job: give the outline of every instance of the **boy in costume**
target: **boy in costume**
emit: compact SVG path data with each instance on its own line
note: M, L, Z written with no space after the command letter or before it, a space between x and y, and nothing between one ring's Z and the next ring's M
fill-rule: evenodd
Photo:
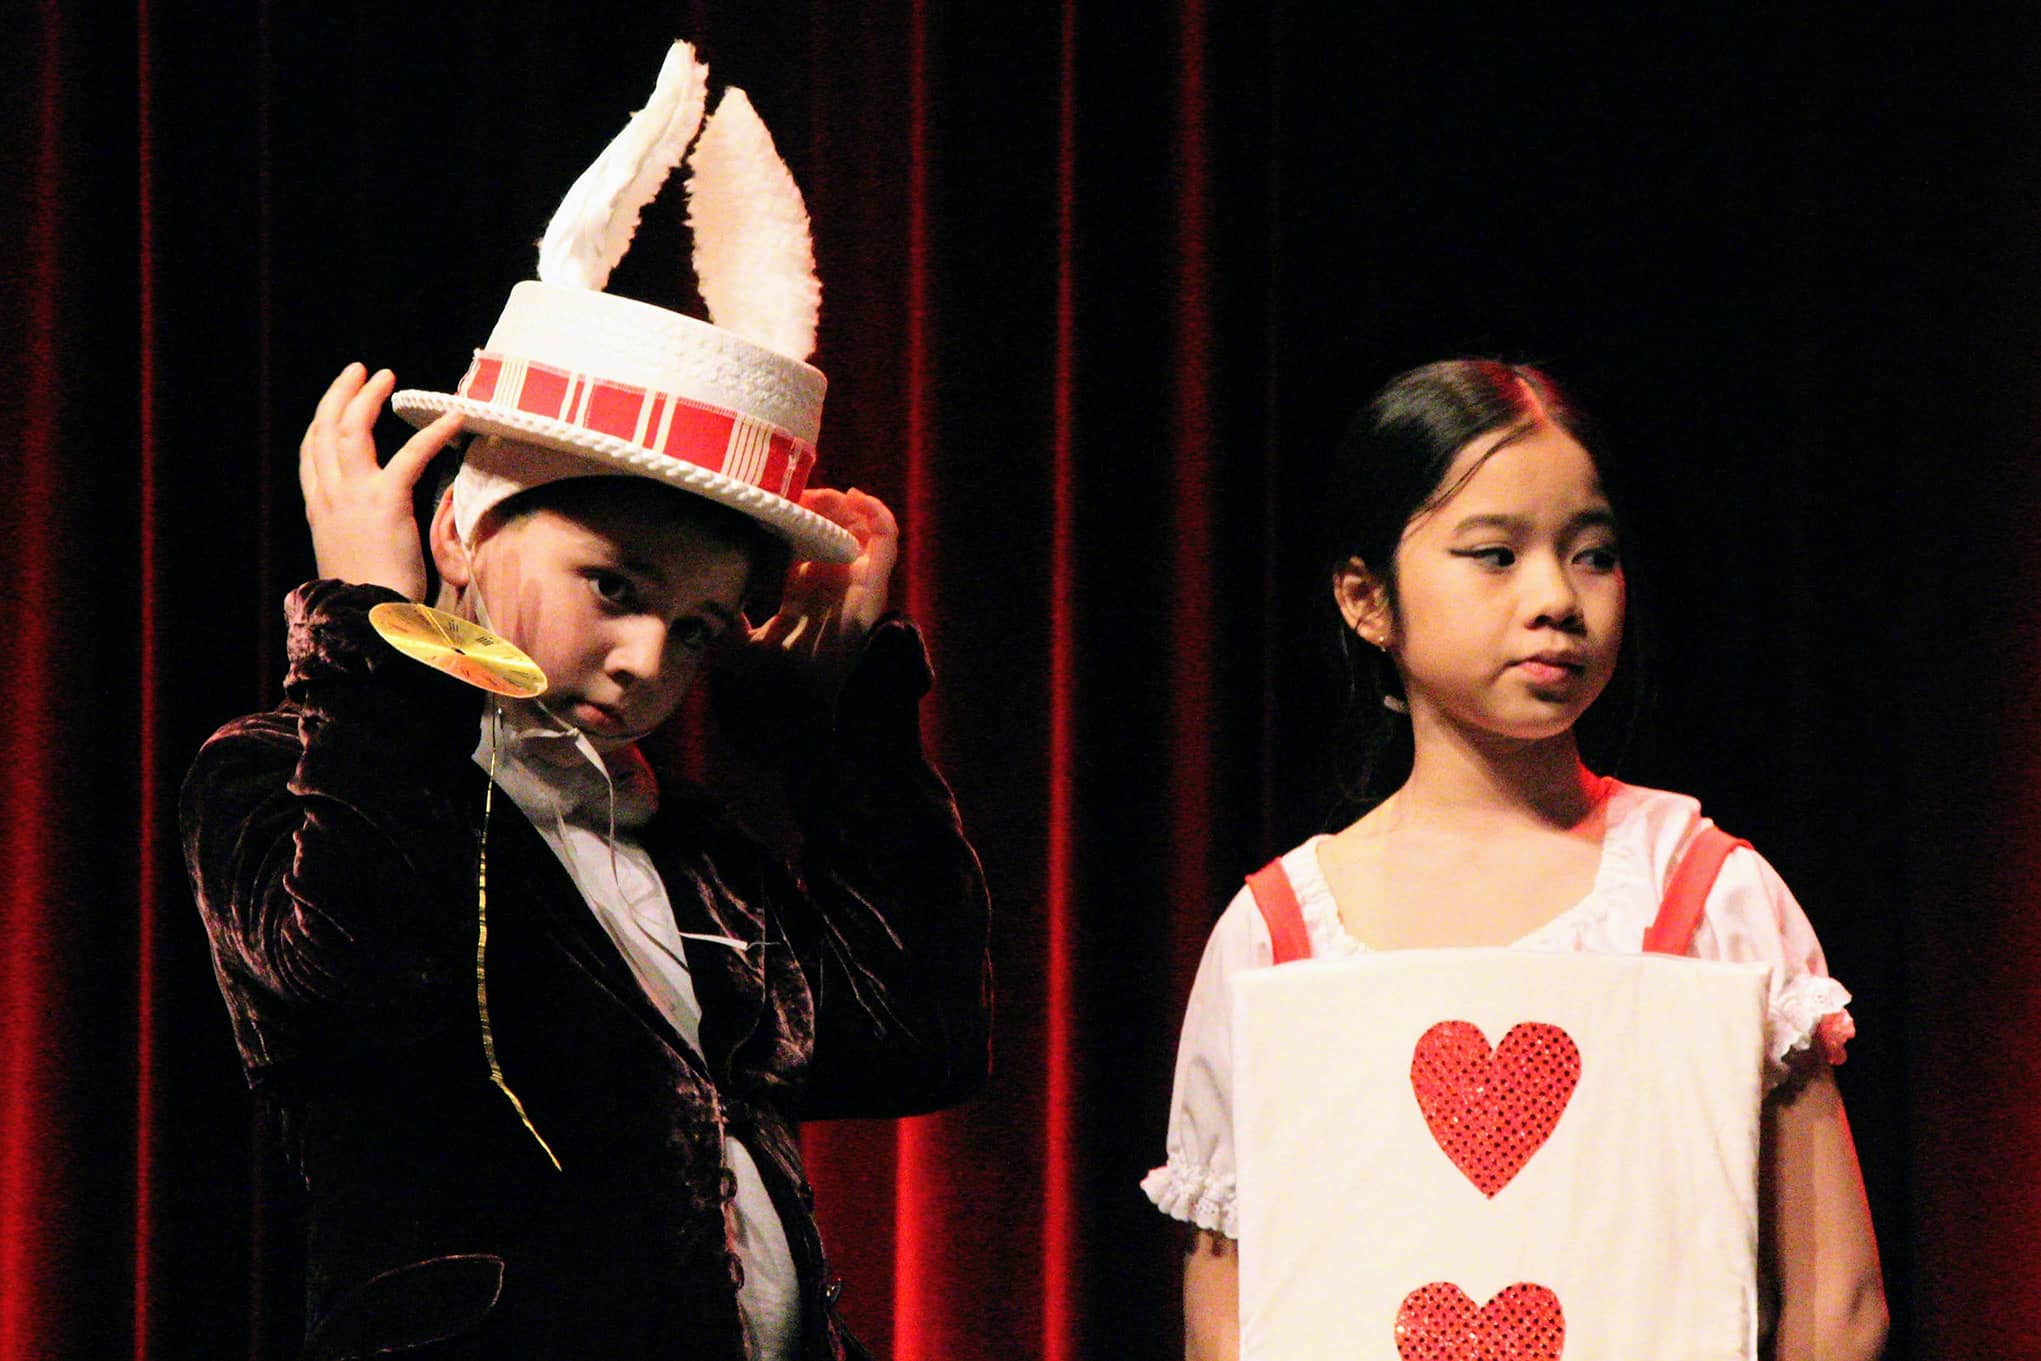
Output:
M676 43L652 99L570 193L541 248L540 282L521 284L456 393L396 392L396 410L424 428L381 468L369 433L395 382L352 365L333 383L306 433L300 469L321 577L291 594L285 703L227 725L199 753L181 800L186 860L251 1087L279 1113L286 1151L308 1186L308 1356L833 1358L860 1353L840 1326L798 1149L800 1119L912 1114L961 1101L984 1081L988 1049L987 907L982 876L947 789L921 753L916 708L930 677L917 631L884 608L897 531L875 497L806 489L824 382L808 365L818 294L800 197L739 90L701 127L707 71ZM802 839L797 869L734 827L708 791L659 784L636 743L671 715L710 648L743 626L744 599L792 555L781 611L743 643L807 677L772 694ZM646 204L691 145L696 268L714 325L600 292ZM522 648L548 678L543 693L501 694L398 651L370 611L424 600L427 552L438 570L437 606ZM435 452L460 433L475 437L421 544L408 515L411 488Z

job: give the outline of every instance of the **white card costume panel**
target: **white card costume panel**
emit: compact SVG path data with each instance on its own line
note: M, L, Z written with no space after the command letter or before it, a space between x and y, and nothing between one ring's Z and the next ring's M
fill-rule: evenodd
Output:
M1769 967L1667 957L1552 954L1497 950L1402 951L1253 970L1232 980L1243 1353L1249 1361L1423 1361L1459 1357L1471 1333L1484 1342L1463 1354L1540 1361L1751 1361L1756 1345L1757 1159Z

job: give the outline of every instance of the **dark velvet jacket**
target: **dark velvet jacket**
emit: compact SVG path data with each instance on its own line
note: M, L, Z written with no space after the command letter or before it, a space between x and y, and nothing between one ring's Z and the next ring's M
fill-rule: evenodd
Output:
M394 652L367 625L366 610L393 593L324 581L292 594L285 704L227 725L204 746L182 790L185 856L249 1083L280 1115L287 1153L308 1187L308 1357L340 1359L415 1346L414 1356L741 1358L737 1262L727 1249L721 1134L727 1129L750 1147L787 1230L803 1281L803 1359L845 1354L795 1135L802 1118L914 1114L959 1101L981 1085L988 1065L988 912L982 876L947 789L921 754L916 707L930 680L918 633L897 619L879 625L829 720L816 713L791 790L803 840L798 870L733 828L704 794L668 789L642 838L662 875L680 929L760 942L743 952L688 940L687 961L703 1012L698 1056L650 1002L551 849L500 790L489 818L486 985L494 1044L504 1076L562 1165L557 1171L486 1071L477 1004L477 853L488 778L472 759L481 711L478 692Z

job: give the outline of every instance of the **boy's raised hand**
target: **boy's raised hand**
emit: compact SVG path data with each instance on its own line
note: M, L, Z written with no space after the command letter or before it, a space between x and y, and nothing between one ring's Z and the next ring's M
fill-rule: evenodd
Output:
M808 664L832 699L860 656L865 638L887 609L890 576L897 558L899 530L891 510L878 498L854 489L844 491L816 488L804 492L800 504L844 527L859 541L860 553L851 563L798 562L790 569L778 613L750 634L754 644L776 647Z
M373 435L374 422L395 386L395 377L387 368L370 376L362 364L350 363L324 393L301 444L299 476L320 577L386 586L415 601L423 601L428 581L412 505L412 491L427 464L460 429L459 417L449 412L411 437L384 466L379 466Z

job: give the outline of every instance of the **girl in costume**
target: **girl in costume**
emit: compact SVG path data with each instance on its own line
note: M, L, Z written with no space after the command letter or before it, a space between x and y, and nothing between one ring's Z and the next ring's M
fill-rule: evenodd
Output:
M1296 848L1249 881L1215 926L1190 997L1177 1063L1164 1164L1143 1182L1155 1205L1190 1226L1184 1280L1187 1357L1233 1358L1240 1348L1240 1209L1236 1202L1234 979L1290 958L1353 959L1375 952L1489 947L1615 955L1638 952L1686 896L1692 919L1667 952L1770 965L1761 1123L1757 1258L1764 1291L1763 1356L1841 1361L1878 1355L1887 1323L1877 1255L1851 1136L1832 1073L1851 1031L1845 989L1826 976L1820 944L1789 890L1759 854L1714 832L1692 799L1597 777L1581 763L1574 726L1615 675L1628 612L1619 520L1576 413L1537 369L1462 359L1425 366L1393 380L1360 416L1340 451L1340 543L1330 582L1374 740L1367 777L1376 800L1355 823ZM1412 1357L1561 1356L1559 1336L1482 1337L1470 1308L1455 1343L1424 1342L1400 1315L1394 1354Z

